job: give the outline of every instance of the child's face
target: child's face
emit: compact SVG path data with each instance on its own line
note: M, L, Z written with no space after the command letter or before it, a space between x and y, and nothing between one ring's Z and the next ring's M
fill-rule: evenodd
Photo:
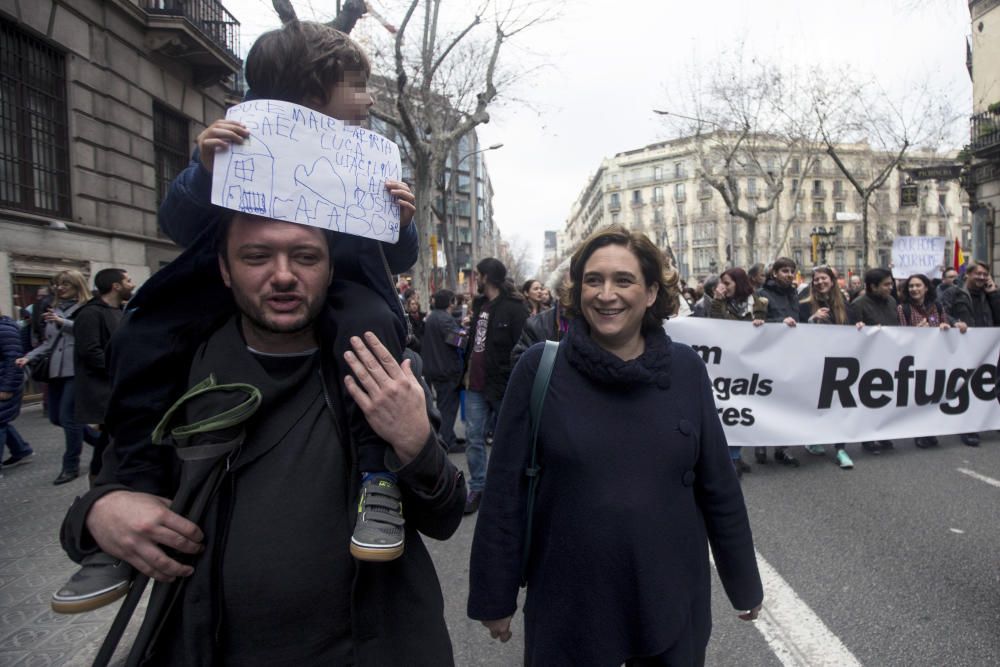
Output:
M342 81L334 85L331 89L329 99L326 104L311 105L315 110L327 115L349 123L359 123L368 119L369 109L374 103L373 97L368 93L366 78L362 72L346 71Z

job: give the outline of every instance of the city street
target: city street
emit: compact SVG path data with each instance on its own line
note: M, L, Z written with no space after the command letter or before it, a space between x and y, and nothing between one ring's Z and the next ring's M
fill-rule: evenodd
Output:
M895 451L874 457L849 444L856 468L841 472L830 453L823 459L794 449L803 466L793 470L770 462L743 477L766 589L765 611L755 625L738 620L715 579L713 635L706 664L723 666L770 665L976 666L1000 663L1000 524L1000 436L985 433L980 449L963 446L956 437L943 437L940 448L918 451L910 441L897 441ZM49 610L49 596L75 570L58 545L58 526L72 498L86 490L86 476L62 487L52 487L62 451L62 432L46 422L38 407L28 407L15 424L37 452L31 464L4 470L0 494L0 665L90 665L116 607L76 616L59 616ZM520 663L523 636L518 615L511 643L491 641L485 628L465 616L469 549L476 518L470 517L451 540L441 543L428 541L445 594L447 616L458 665L512 666ZM464 468L464 456L453 457Z

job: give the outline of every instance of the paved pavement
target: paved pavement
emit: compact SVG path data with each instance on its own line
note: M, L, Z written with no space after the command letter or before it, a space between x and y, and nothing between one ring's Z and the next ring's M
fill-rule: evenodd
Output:
M1000 551L1000 489L988 480L1000 480L1000 437L987 435L979 449L963 447L956 438L943 438L941 448L916 451L909 440L897 442L897 451L875 458L849 447L857 465L854 471L839 471L831 457L817 458L795 449L804 465L796 471L775 465L759 466L743 480L759 555L773 566L789 589L770 585L766 604L775 611L768 625L754 626L736 619L715 577L713 584L714 628L707 663L724 667L837 664L825 659L823 637L800 637L794 622L782 621L780 611L790 595L807 608L861 665L1000 665L1000 580L997 555ZM85 477L58 488L51 485L60 468L63 435L35 407L25 410L16 425L37 452L32 464L5 470L0 483L0 665L7 667L35 665L89 665L117 607L75 616L56 615L49 608L49 596L76 569L59 548L58 528L66 508L87 486ZM502 645L490 639L486 630L465 616L469 549L476 519L470 516L447 543L427 540L445 592L446 613L458 665L505 667L520 664L523 632L517 615L512 642ZM454 461L464 467L464 455Z

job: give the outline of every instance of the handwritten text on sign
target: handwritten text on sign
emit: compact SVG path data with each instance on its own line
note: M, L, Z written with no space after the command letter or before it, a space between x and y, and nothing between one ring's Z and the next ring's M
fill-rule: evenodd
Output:
M255 215L304 224L394 243L399 236L399 208L385 186L385 180L402 180L399 147L383 136L295 104L276 100L254 100L232 107L227 113L227 119L242 122L250 132L250 138L216 155L214 164L212 202L224 207Z
M898 279L903 279L916 274L923 274L932 279L941 277L944 258L946 239L942 237L919 237L899 236L894 239L892 248L893 276Z

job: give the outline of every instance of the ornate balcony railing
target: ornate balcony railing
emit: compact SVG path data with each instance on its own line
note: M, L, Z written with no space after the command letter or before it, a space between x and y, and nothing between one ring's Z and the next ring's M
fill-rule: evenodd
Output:
M971 139L969 148L973 153L978 155L1000 151L1000 111L987 111L973 115L970 119Z
M150 14L183 17L201 33L227 52L234 58L239 59L239 30L240 24L232 14L217 0L142 0L145 11Z

